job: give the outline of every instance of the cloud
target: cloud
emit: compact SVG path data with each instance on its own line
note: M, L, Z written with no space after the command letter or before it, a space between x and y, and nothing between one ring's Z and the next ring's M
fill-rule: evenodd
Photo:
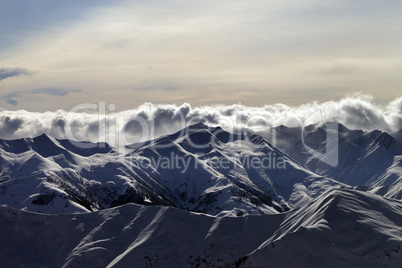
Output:
M1 68L0 69L0 81L1 81L5 79L17 76L25 75L29 75L32 73L26 69L17 67L18 68L9 68L3 67Z
M17 106L18 104L18 100L14 98L8 98L7 97L6 102L14 106Z
M25 96L31 94L42 94L56 96L65 96L69 94L69 93L73 93L82 92L82 89L76 89L56 88L41 88L37 89L34 89L26 91L17 91L2 97L0 99L4 99L5 101L6 102L17 107L18 103L17 97Z
M369 95L356 94L337 100L319 103L313 102L294 107L282 104L266 105L262 107L251 107L238 104L226 106L221 105L194 107L187 103L180 106L172 105L155 105L148 102L135 109L110 114L103 103L88 106L84 104L77 108L75 113L62 110L42 113L23 111L0 111L0 138L11 139L26 137L32 137L45 133L58 138L66 138L66 133L70 132L76 140L106 141L113 145L117 140L125 144L133 143L173 133L189 125L201 122L214 126L218 125L228 130L232 130L247 128L255 130L259 130L282 125L293 127L329 121L339 122L352 129L372 130L377 129L391 133L402 128L402 96L385 105L378 103Z
M74 89L56 88L42 88L38 89L35 89L28 91L29 93L36 94L43 94L57 96L65 96L69 94L69 93L73 93L82 92L82 90L80 89Z

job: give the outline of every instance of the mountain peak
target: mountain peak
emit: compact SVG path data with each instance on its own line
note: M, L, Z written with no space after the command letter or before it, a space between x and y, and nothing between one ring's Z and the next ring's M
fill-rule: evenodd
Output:
M56 140L52 137L44 133L40 135L33 138L32 141L36 143L46 143L50 142L54 143L55 141Z
M204 123L200 122L198 123L192 124L186 127L186 129L191 130L198 130L204 129L208 129L212 128L210 127Z

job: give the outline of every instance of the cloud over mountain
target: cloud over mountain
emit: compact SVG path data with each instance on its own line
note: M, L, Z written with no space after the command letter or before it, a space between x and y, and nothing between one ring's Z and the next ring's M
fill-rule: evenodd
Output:
M0 138L10 139L35 136L45 133L58 138L74 138L78 140L107 141L113 145L117 137L122 143L132 143L149 139L178 131L185 126L201 122L211 125L219 125L229 130L248 128L254 130L265 129L281 125L291 126L299 126L328 121L335 121L341 123L350 128L368 130L378 129L383 131L392 132L402 129L402 97L397 98L385 105L376 102L371 96L356 94L337 101L331 101L320 103L315 102L293 107L282 104L266 105L262 107L249 107L237 104L227 106L219 105L214 106L192 107L187 102L180 106L172 105L155 105L147 102L135 109L118 112L113 112L116 107L112 104L107 107L105 103L93 104L83 104L76 106L69 111L62 110L40 113L21 110L17 111L0 110Z

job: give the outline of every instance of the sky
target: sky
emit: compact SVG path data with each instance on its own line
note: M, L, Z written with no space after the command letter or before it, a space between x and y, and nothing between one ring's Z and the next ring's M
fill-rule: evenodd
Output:
M305 103L339 100L357 92L372 96L378 102L386 105L401 96L402 76L402 0L355 0L321 1L317 0L195 1L154 0L144 1L95 1L5 0L0 2L0 109L4 111L24 110L34 112L68 110L79 104L103 102L114 105L116 111L134 109L146 103L182 105L187 102L193 107L239 104L258 107L280 103L296 107Z

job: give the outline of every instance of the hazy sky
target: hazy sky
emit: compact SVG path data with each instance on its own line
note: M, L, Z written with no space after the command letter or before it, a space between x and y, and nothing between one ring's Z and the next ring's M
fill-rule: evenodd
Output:
M296 105L316 100L321 101L340 98L350 93L361 92L373 95L380 102L389 101L400 95L402 82L402 1L364 0L321 1L317 0L263 1L108 1L95 1L5 0L0 3L0 108L8 110L26 109L32 111L68 109L80 103L97 103L101 101L115 104L118 110L134 108L145 102L181 104L188 101L192 106L239 103L254 106L277 103Z

